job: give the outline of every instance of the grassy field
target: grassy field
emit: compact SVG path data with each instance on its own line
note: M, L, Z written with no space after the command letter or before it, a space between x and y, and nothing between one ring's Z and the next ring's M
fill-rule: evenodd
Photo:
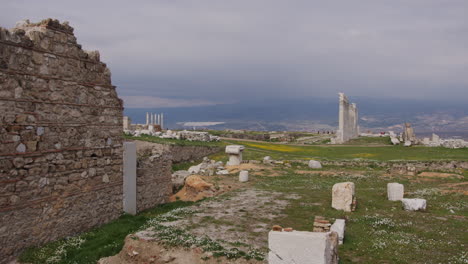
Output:
M228 141L232 144L240 144L246 146L246 151L244 151L244 159L260 159L266 156L270 156L274 159L282 160L283 159L308 159L327 160L360 159L384 161L395 160L418 160L422 161L439 160L468 160L468 148L460 149L450 149L439 147L427 147L417 146L413 147L393 146L349 146L345 145L325 146L303 146L276 144L260 142L234 141Z
M31 248L25 251L19 258L20 262L37 264L56 263L71 264L69 263L84 264L96 263L100 258L115 255L122 249L124 240L127 235L137 231L150 219L154 217L168 212L174 209L188 206L194 204L191 202L185 202L177 201L177 202L161 205L143 212L135 216L129 215L123 215L119 218L98 228L69 239L65 239L50 243L43 247L39 248Z
M465 195L458 193L445 193L446 184L458 184L466 181L466 179L434 179L430 181L422 181L414 177L384 177L372 170L362 173L351 172L344 175L340 174L324 176L308 174L298 174L291 170L278 177L264 177L259 179L256 186L264 190L281 192L288 196L293 193L300 195L301 199L294 199L284 212L286 216L276 221L284 226L290 226L298 230L312 231L314 216L318 215L330 218L349 218L346 228L345 242L339 249L340 263L467 263L468 259L466 248L468 237L466 231L468 212L468 200ZM334 183L349 181L356 183L356 194L358 198L358 207L355 212L345 213L331 208L331 189ZM386 184L390 182L398 182L404 184L407 198L425 198L428 202L428 209L424 212L408 212L403 210L400 202L388 201L386 197Z

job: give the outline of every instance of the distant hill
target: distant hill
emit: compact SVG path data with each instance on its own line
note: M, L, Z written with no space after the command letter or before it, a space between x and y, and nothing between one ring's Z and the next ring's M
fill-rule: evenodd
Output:
M214 129L226 129L273 130L277 131L286 130L335 130L338 125L338 98L305 98L303 99L266 100L247 100L240 103L209 106L195 107L138 109L134 108L125 109L125 114L131 117L133 122L145 123L145 112L164 113L166 127L173 128L182 128L180 122L226 122L222 124L213 126ZM391 99L359 98L349 98L358 105L360 119L359 123L362 131L367 130L372 130L376 131L393 129L398 132L404 122L411 122L415 128L416 132L468 132L468 104L462 103Z

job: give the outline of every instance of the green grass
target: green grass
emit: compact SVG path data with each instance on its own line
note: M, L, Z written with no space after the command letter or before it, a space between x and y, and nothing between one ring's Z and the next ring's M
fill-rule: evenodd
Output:
M468 200L466 196L459 194L443 194L437 191L440 183L458 183L467 180L453 179L441 179L430 182L416 182L404 177L382 178L370 171L362 176L353 176L353 172L347 175L339 176L299 175L287 170L282 177L258 177L257 187L269 191L281 192L285 195L296 193L302 197L296 200L292 198L288 207L283 212L285 216L278 219L277 223L285 227L292 227L297 230L312 231L314 216L323 216L329 219L348 217L346 229L345 243L339 247L340 263L467 263L458 261L466 257L466 253L463 249L467 242L466 229L468 213ZM331 190L334 183L349 181L355 182L358 205L356 212L345 213L331 208ZM386 186L387 182L399 182L405 184L406 198L425 198L428 202L427 212L408 212L403 210L400 202L388 201L386 197ZM451 213L449 209L453 209L455 213ZM453 217L455 214L462 217Z
M343 144L346 145L392 145L390 138L391 137L357 137L359 138L352 139L345 143Z
M223 142L219 141L220 142L213 141L213 142L191 141L186 140L170 139L166 139L153 136L146 135L142 135L138 137L128 135L124 135L124 139L138 140L156 143L162 144L166 144L184 146L198 146L217 147L221 147L225 145Z
M53 263L68 263L87 264L96 263L100 258L115 255L122 249L125 237L130 234L138 230L150 219L156 216L163 214L176 208L184 207L194 204L191 202L185 202L177 201L177 202L161 205L143 212L135 216L129 215L123 215L119 218L98 228L92 230L81 234L79 237L85 241L78 247L67 247L66 257L59 262ZM54 255L58 248L62 245L67 244L67 239L62 240L50 243L43 247L39 248L32 248L28 249L20 256L19 260L26 263L41 264L47 263L47 259Z
M234 141L226 141L232 144L240 144L245 146L244 159L261 159L265 156L270 156L274 159L280 160L289 159L306 159L329 160L348 160L357 159L382 161L399 160L431 161L436 160L468 160L468 148L458 149L451 149L440 147L428 147L416 146L412 147L394 146L344 146L340 145L328 146L305 146L287 145L258 142Z

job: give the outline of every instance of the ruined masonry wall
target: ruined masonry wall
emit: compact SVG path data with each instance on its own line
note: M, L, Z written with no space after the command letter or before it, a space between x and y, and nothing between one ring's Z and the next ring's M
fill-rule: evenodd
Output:
M122 103L111 83L110 70L100 60L99 53L82 50L73 33L73 29L66 23L61 24L55 20L48 19L36 24L23 22L10 31L0 27L0 220L0 263L4 263L25 248L78 233L117 218L122 213Z
M154 207L155 205L169 202L169 197L172 193L172 183L171 179L172 169L172 162L170 159L169 155L142 156L138 154L137 165L137 212L140 212L146 209Z
M137 153L140 155L144 155L149 156L157 154L167 156L174 163L194 161L200 160L204 157L223 151L223 147L211 146L182 146L178 145L164 144L149 142L145 141L135 140L137 147Z

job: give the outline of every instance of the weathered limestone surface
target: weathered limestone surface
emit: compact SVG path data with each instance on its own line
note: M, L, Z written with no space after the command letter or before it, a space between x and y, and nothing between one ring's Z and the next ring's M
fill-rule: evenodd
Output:
M359 136L358 119L358 112L357 107L355 103L350 104L348 99L344 93L339 93L339 128L336 134L336 137L331 139L333 144L340 144L346 142L351 139L355 138Z
M333 186L332 191L332 207L338 210L342 210L347 212L351 212L353 200L355 195L355 187L354 183L350 182L345 182L341 183L338 183Z
M111 81L110 70L100 60L99 51L84 51L75 39L72 26L49 19L36 24L23 22L11 31L0 27L0 229L0 263L4 263L27 247L37 245L81 232L119 217L122 211L122 104Z
M290 232L270 231L268 235L268 244L269 249L268 260L268 264L288 264L292 263L311 264L338 264L338 236L336 232L316 232L294 231Z
M424 199L416 199L418 198L412 199L407 199L405 198L401 200L405 210L410 211L426 210L426 200Z
M388 182L387 187L388 200L393 201L398 201L403 199L404 195L404 186L403 184L395 183L389 183Z

